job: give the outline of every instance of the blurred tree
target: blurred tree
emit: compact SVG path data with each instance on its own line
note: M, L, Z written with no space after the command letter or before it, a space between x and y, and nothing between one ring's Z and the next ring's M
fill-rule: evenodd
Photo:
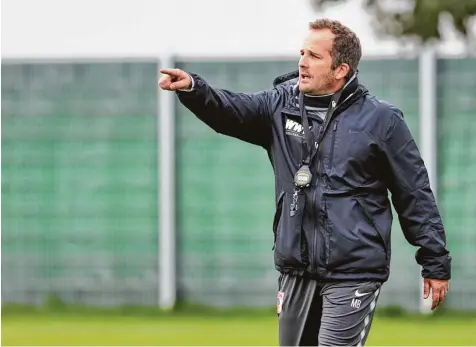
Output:
M473 32L476 25L473 21L476 21L476 0L363 0L364 6L368 12L372 15L373 21L373 25L377 33L397 37L417 39L421 42L426 42L432 39L441 40L441 35L442 20L451 23L455 29L468 41L475 40L476 33ZM342 3L356 0L310 0L313 7L316 11L322 10L324 6Z

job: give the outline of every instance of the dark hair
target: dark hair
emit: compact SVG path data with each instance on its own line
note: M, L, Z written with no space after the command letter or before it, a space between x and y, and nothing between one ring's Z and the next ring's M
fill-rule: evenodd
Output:
M350 69L347 78L350 78L357 70L362 54L362 50L359 38L357 36L354 32L337 20L325 19L319 19L309 23L309 29L314 30L329 29L335 36L333 41L333 45L331 53L332 61L332 69L336 68L343 63L349 64Z

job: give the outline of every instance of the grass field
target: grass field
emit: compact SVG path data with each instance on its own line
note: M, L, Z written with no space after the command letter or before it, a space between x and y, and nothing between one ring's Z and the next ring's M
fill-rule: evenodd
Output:
M10 313L2 311L2 346L11 345L129 345L249 345L277 345L277 325L276 316L271 312L244 312L221 314L197 312L174 314L135 314L121 315L117 313L90 313L70 311L64 313L54 312ZM473 331L476 327L476 316L440 315L435 317L404 316L392 318L378 315L375 319L367 345L476 345L476 335Z

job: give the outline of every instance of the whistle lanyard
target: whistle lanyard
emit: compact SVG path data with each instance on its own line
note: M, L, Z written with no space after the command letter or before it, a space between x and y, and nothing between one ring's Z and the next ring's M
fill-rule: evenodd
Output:
M312 179L312 174L309 167L314 158L319 151L320 144L328 128L335 110L337 107L339 99L342 93L342 89L334 94L329 105L323 125L319 132L316 142L316 146L314 146L311 132L309 128L309 122L304 103L304 93L301 92L299 96L299 103L300 113L304 130L305 144L305 157L295 175L295 185L300 188L309 186ZM312 149L315 147L315 150Z
M305 158L303 161L303 165L310 165L318 151L319 146L328 128L340 97L342 91L339 91L334 94L332 98L325 117L324 123L320 131L316 140L316 146L313 145L313 141L311 132L309 128L309 122L307 114L304 103L304 93L300 93L299 100L300 113L304 129L304 133L306 140L306 150L307 150ZM312 150L315 147L315 151Z

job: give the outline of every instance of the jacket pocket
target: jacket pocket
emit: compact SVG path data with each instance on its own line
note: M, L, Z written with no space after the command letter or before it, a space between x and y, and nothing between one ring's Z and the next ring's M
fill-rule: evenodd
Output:
M356 272L383 273L387 271L388 263L387 249L382 237L373 224L368 221L368 217L364 213L361 204L353 197L326 197L325 205L326 217L324 220L324 228L323 235L325 239L325 245L323 250L326 270L328 271L352 273Z
M272 250L274 250L276 246L277 234L277 229L279 224L280 218L281 220L282 208L283 200L285 192L281 191L278 197L276 205L276 209L273 222L273 229L274 239L273 246Z
M305 196L303 192L299 192L297 196L296 206L291 214L291 206L293 203L293 193L285 192L282 197L279 221L275 215L275 243L274 256L276 265L283 268L292 267L303 268L303 256L302 251L305 246L305 241L302 232L303 220L305 204Z
M381 230L381 229L377 224L372 217L370 213L368 213L366 209L363 205L359 200L358 198L354 198L357 203L360 209L362 214L366 219L369 224L370 225L374 228L381 242L385 252L387 260L388 260L390 255L389 253L389 249L388 240L386 240L385 236Z

